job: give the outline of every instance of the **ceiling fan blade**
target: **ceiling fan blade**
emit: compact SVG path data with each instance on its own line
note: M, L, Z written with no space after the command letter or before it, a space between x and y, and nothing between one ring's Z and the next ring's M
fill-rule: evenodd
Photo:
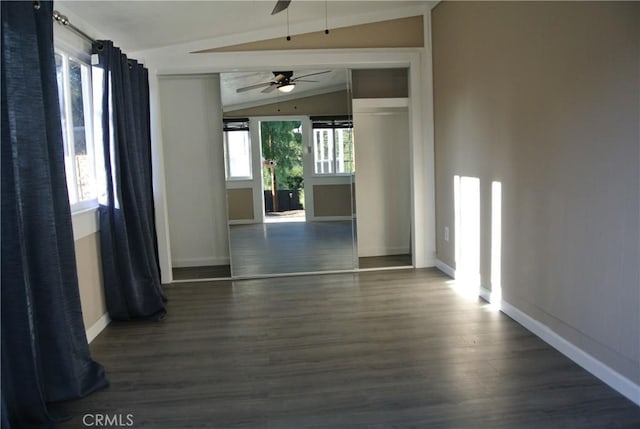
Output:
M236 93L240 93L259 88L270 85L273 83L271 82L263 82L265 83L256 84L248 86L241 88L236 89Z
M330 73L331 71L332 70L327 70L325 71L312 73L300 76L292 79L292 81L295 80L297 80L305 77L322 74Z
M278 0L272 12L271 11L271 15L274 15L285 10L289 7L289 5L291 2L291 0Z
M307 80L295 79L296 82L307 82L312 83L310 82L316 83L321 81L313 80Z
M276 89L277 85L273 84L268 87L262 90L261 92L264 93L270 93L274 91Z

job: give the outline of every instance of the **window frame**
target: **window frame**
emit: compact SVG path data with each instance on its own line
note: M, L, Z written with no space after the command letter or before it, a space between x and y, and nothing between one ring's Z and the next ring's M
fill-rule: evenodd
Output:
M253 162L251 133L248 118L243 118L239 119L223 119L223 142L224 156L225 180L230 182L235 181L248 181L253 180ZM248 165L249 176L230 176L230 157L228 133L232 132L245 132L247 139L247 167Z
M312 127L312 149L311 153L312 157L313 177L338 177L351 176L355 174L355 150L352 148L352 158L350 161L352 165L352 171L348 172L337 172L338 168L338 153L342 152L344 159L344 143L341 151L338 149L336 133L344 129L353 130L353 124L351 118L344 116L337 116L333 117L311 117ZM328 142L332 148L331 159L324 159L324 156L319 161L317 157L318 149L316 143L316 130L331 131L331 142ZM329 163L331 172L326 173L318 172L315 170L318 162ZM353 147L353 134L351 134L351 144Z
M77 214L92 210L98 207L98 188L96 154L98 147L94 133L93 70L90 54L70 47L65 44L55 43L54 54L60 56L63 64L62 71L63 75L62 79L63 101L58 103L64 110L65 123L60 125L63 129L63 147L65 160L65 173L67 181L67 188L71 214ZM72 62L79 64L81 68L82 96L84 123L84 131L86 148L89 165L91 165L90 178L93 182L94 192L90 198L79 199L78 179L78 171L75 161L75 138L72 109L70 73L69 64ZM74 162L68 162L71 158Z

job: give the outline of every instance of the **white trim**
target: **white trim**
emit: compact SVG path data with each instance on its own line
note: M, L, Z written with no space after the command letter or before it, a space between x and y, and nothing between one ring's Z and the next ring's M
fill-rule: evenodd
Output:
M492 295L491 291L481 286L479 289L479 297L481 298L488 303L493 304L492 301ZM501 301L500 303L496 303L500 305L501 305Z
M168 207L166 199L165 167L162 130L161 123L161 109L159 95L159 79L156 73L149 70L149 79L150 119L153 193L155 207L155 218L158 250L158 254L162 284L169 284L173 281L171 247L168 218Z
M223 126L223 139L222 137L224 159L225 177L227 188L229 188L228 184L235 182L251 182L253 179L253 173L252 168L253 164L252 159L252 146L250 129L246 130L225 130ZM241 132L246 133L246 142L248 146L248 159L246 163L249 167L249 176L228 176L231 171L230 163L229 136L229 132L239 133Z
M166 189L162 172L162 138L160 126L160 110L157 104L157 76L179 74L217 73L235 71L272 70L276 67L299 68L384 68L409 67L409 80L410 86L409 109L412 163L411 167L412 179L412 248L413 264L418 268L433 266L435 262L435 240L434 171L433 135L428 132L432 129L431 116L423 117L422 111L432 109L432 92L423 93L424 80L431 78L424 76L424 59L431 56L430 50L411 48L373 49L340 49L199 54L189 54L182 48L147 51L142 55L155 78L150 78L152 105L152 143L154 147L154 182L159 249L163 266L163 283L171 283L170 274L170 241L168 235L167 210L163 195ZM305 199L307 206L311 202Z
M419 67L419 59L422 48L367 48L365 49L316 49L280 51L229 52L205 54L191 54L187 52L172 53L165 49L156 55L146 58L149 67L154 68L158 75L192 75L244 71L262 71L276 69L283 66L288 69L335 68L390 68L409 67L415 64Z
M440 260L441 259L435 259L435 267L453 279L457 278L456 277L456 270Z
M87 343L90 343L107 327L111 320L108 313L104 313L93 325L86 330Z
M98 198L93 198L91 199L78 201L70 205L71 212L73 216L73 214L82 212L93 209L97 209L99 207Z
M433 1L425 6L424 19L424 48L420 57L420 76L415 76L416 70L410 68L410 79L413 84L411 88L411 97L417 97L416 101L410 104L411 119L413 138L420 143L419 147L413 149L413 176L414 184L412 200L414 206L412 211L415 217L413 221L413 243L416 254L413 259L417 267L421 267L433 265L436 259L436 232L435 181L435 143L434 120L434 105L431 10ZM412 106L421 106L421 111L414 113ZM412 88L420 84L422 88Z
M479 287L479 297L498 308L503 313L521 325L542 340L618 392L636 404L640 406L640 386L616 371L566 339L544 324L528 315L516 307L503 300L492 302L492 292L483 287ZM435 266L451 277L455 278L455 270L438 259Z
M228 220L228 225L240 225L255 224L264 223L260 221L255 219L237 219L235 220Z
M393 266L383 267L361 268L357 268L356 271L359 272L366 272L385 271L400 270L404 270L415 269L415 267L411 265L404 265L400 266Z
M172 262L172 267L175 268L194 267L205 266L228 265L230 261L229 257L200 257L198 258L192 258L174 259Z
M401 98L360 98L362 99L354 98L352 101L353 109L353 113L393 113L393 109L398 109L402 112L406 112L409 105L409 99L405 97Z
M252 176L251 183L253 207L253 221L257 223L263 223L265 216L265 207L262 166L262 151L261 138L260 134L261 130L260 120L253 117L249 117L250 145L252 165Z
M161 54L172 54L210 49L272 39L282 37L282 28L279 24L260 29L241 32L194 41L163 46L158 48L149 48L131 52L131 57L143 57ZM425 8L421 2L412 5L382 10L364 10L362 14L343 16L332 16L330 26L334 29L416 16L423 15ZM325 25L324 18L312 21L299 22L291 21L290 33L294 36L317 31ZM208 55L206 54L193 54L197 55Z
M251 181L252 177L247 176L243 176L241 177L230 177L226 178L227 186L228 184L227 189L237 188L241 188L241 186L228 186L236 182L244 182Z
M76 212L72 214L72 221L74 241L76 241L93 234L99 231L98 211L96 207L87 210Z
M626 397L636 404L640 406L640 386L627 378L567 340L542 323L534 319L514 306L503 300L500 303L500 308L502 312L517 322L577 364Z

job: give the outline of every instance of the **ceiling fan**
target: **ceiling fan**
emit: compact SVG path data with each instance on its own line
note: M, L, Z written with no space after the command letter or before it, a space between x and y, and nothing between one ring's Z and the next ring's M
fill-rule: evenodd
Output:
M291 2L291 0L278 0L272 12L271 11L271 15L274 15L282 11L286 10Z
M304 75L297 77L293 77L293 71L273 71L274 78L270 81L256 84L236 89L236 93L246 92L254 89L263 88L262 93L269 93L277 89L281 92L290 92L294 89L297 82L319 82L314 80L304 80L301 78L328 73L331 71L327 70L325 71L317 72Z

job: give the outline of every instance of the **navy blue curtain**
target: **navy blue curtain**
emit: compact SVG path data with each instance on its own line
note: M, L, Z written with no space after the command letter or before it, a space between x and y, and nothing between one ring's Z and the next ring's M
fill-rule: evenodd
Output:
M2 95L1 138L1 330L2 428L36 428L55 427L56 417L47 409L47 403L81 397L107 385L103 367L91 359L83 324L76 269L74 243L64 168L63 144L57 88L53 44L52 3L46 2L11 2L2 1L1 6L1 87Z
M99 56L99 66L104 69L102 109L103 146L107 189L107 202L100 205L100 226L105 293L107 307L112 320L122 320L140 318L160 320L166 315L165 304L166 300L161 286L157 247L152 181L148 70L136 61L128 59L112 42L104 40L97 43L93 50Z

